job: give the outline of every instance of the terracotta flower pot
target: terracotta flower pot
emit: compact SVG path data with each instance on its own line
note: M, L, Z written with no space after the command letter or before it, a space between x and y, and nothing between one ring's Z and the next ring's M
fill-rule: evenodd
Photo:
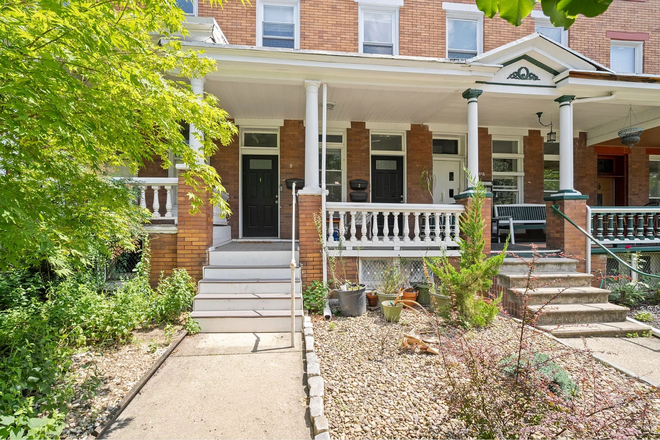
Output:
M366 295L367 300L370 307L373 307L378 306L378 296L376 292L367 292Z
M417 299L417 298L419 291L413 288L407 288L402 291L401 301L407 305L412 306L413 306Z

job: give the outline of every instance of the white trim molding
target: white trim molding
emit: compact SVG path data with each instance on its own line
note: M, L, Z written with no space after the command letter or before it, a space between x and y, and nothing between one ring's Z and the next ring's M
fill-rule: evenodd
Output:
M353 0L357 3L362 4L360 5L376 6L391 7L395 7L399 8L404 6L404 0Z
M411 124L403 123L393 123L371 122L365 122L365 129L371 130L384 131L390 133L399 132L403 132L411 130Z
M617 73L642 74L643 72L643 53L644 41L632 41L616 40L612 39L610 42L610 68ZM634 72L620 72L613 69L612 64L612 51L611 53L613 47L630 47L634 49L634 57L635 55L634 64Z
M456 11L473 13L477 13L483 15L485 14L477 8L476 4L471 4L455 3L443 1L442 6L443 10L450 11Z
M256 47L263 47L263 25L264 15L263 11L264 5L294 7L294 49L300 49L300 0L257 0L256 17Z
M278 128L284 126L284 119L235 119L234 124L239 127L244 126L248 128Z
M365 12L370 13L391 14L392 18L392 55L396 56L399 55L399 6L395 5L388 5L369 3L359 3L358 31L359 43L358 49L360 54L363 54L364 34L364 16Z

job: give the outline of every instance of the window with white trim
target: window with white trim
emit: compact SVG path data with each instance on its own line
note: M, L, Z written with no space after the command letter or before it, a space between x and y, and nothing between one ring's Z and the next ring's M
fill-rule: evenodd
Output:
M326 189L328 190L327 201L334 202L340 202L345 201L345 187L344 183L345 177L345 137L341 131L336 133L328 133L326 136ZM322 155L321 153L322 143L321 135L319 135L319 169L322 162ZM319 171L319 181L321 181L321 171Z
M359 11L359 47L360 53L392 55L398 55L399 31L399 12L398 8L367 7L360 6Z
M279 129L269 129L266 128L262 129L247 129L241 130L241 148L260 149L277 149L279 146Z
M649 156L649 180L650 196L650 200L660 202L660 156Z
M376 133L372 132L370 138L371 151L374 151L390 153L399 153L405 151L405 143L403 134L393 133Z
M611 40L610 61L610 68L618 73L628 73L641 74L643 70L643 42L639 41L625 41Z
M452 59L468 59L483 53L483 14L478 12L447 10L446 34L447 50L447 58Z
M546 142L544 145L544 196L548 196L558 192L559 190L559 144L555 142L551 143Z
M187 15L193 16L197 16L198 12L198 0L177 0L177 4L180 9Z
M493 204L509 204L522 203L523 199L522 195L523 173L523 164L522 143L519 138L509 137L504 137L492 140L493 186Z
M553 25L547 17L539 17L534 19L535 25L535 32L544 36L556 42L565 46L568 46L568 31L562 27L557 27Z
M259 1L257 11L257 46L293 49L300 49L300 36L299 1Z

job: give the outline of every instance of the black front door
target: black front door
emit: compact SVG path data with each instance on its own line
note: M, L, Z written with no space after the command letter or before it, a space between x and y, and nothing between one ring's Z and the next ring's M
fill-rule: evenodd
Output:
M371 199L372 203L403 203L403 157L391 156L372 156L371 163L372 192ZM377 218L378 226L378 234L382 236L384 223L382 214ZM394 216L389 216L388 221L389 235L393 235L394 223ZM399 215L399 231L402 231L402 217Z
M242 160L243 188L242 192L243 212L243 237L278 237L278 195L279 191L278 174L278 156L252 155L244 155Z

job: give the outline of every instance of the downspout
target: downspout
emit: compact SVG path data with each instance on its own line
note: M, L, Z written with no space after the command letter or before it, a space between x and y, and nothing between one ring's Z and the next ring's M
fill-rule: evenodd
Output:
M326 240L327 236L326 215L326 147L327 121L327 85L325 82L322 86L322 133L321 140L322 146L321 157L321 178L322 200L322 207L321 211L322 219L322 236L319 238L324 241L321 244L322 249L323 281L325 287L327 284L327 263Z
M579 98L575 98L572 103L573 103L573 105L580 103L586 103L595 102L613 99L616 95L616 92L611 92L607 95L594 97Z

